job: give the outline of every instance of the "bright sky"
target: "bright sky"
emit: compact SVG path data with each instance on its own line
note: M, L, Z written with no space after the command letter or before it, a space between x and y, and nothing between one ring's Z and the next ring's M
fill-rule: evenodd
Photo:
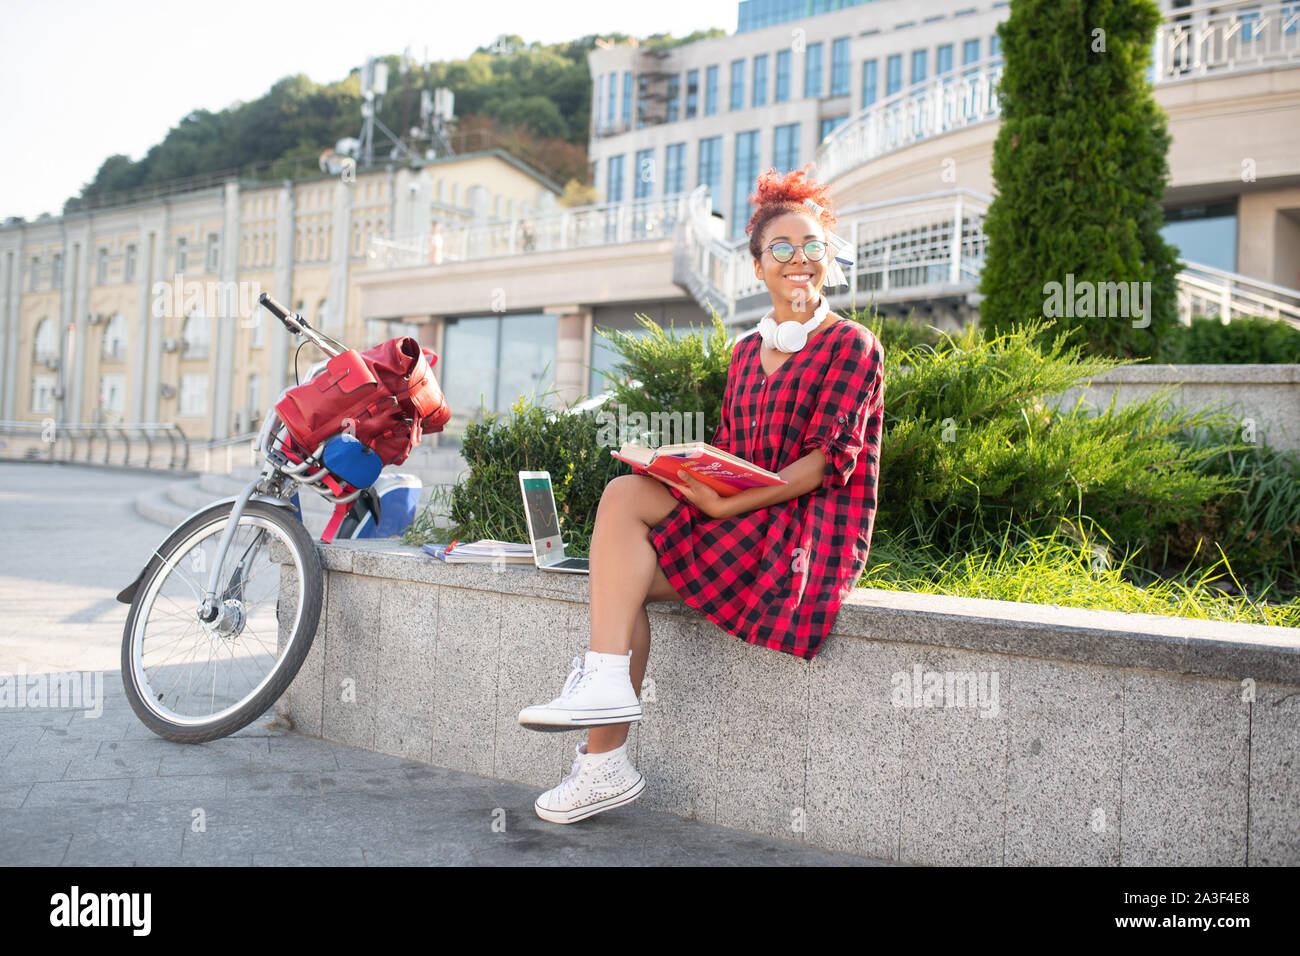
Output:
M111 3L100 0L0 0L0 118L7 143L0 169L0 219L17 214L33 221L42 212L60 215L64 199L79 192L109 155L123 153L137 160L189 111L201 108L217 111L238 100L255 100L281 77L302 72L317 82L337 81L371 54L400 54L407 46L419 60L461 59L502 32L545 43L575 39L587 34L620 31L637 37L665 31L677 36L714 26L735 32L738 0L657 0L653 3L513 0L450 3L445 0L316 0L222 0L218 3L184 3L144 0Z

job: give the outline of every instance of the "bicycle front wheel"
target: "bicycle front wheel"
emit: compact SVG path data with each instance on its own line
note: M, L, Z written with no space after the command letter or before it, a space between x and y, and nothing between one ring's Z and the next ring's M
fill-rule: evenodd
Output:
M217 592L217 614L205 621L200 609L222 533L232 513L233 502L222 502L195 515L175 530L152 557L139 584L125 626L122 653L122 674L126 695L137 716L157 735L177 742L198 743L224 737L246 726L266 712L289 686L304 661L313 641L322 605L323 571L313 539L291 511L267 502L251 500L246 504L222 565ZM271 559L272 544L285 549L284 563Z

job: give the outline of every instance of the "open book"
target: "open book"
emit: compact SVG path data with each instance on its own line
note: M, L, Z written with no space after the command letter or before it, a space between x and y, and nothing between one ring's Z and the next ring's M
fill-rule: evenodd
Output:
M726 498L750 487L788 484L779 475L757 466L704 442L688 442L661 446L655 449L628 443L616 451L611 450L611 455L639 469L680 484L678 470L683 469Z

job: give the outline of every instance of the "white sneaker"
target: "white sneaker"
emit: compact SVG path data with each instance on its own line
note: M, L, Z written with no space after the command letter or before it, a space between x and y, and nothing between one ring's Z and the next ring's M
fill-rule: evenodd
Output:
M526 728L541 731L563 731L595 726L635 722L642 718L641 707L629 675L630 657L610 664L607 656L603 667L594 653L589 651L585 663L582 658L573 658L571 671L559 697L546 704L525 707L518 715L518 723Z
M569 773L557 787L542 794L534 804L539 817L550 822L564 824L574 823L591 816L629 803L637 799L645 788L645 779L631 764L627 756L625 744L613 751L593 755L586 753L586 742L575 747L577 756Z

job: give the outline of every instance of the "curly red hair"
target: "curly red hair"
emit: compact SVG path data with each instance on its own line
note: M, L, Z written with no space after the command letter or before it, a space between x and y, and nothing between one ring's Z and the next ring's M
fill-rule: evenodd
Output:
M757 207L746 228L749 237L749 250L755 260L760 259L763 251L762 236L767 223L778 215L793 212L814 216L813 212L804 205L804 199L810 199L824 209L818 218L824 230L829 232L837 221L833 214L828 186L808 179L808 166L780 175L773 167L758 176L755 190L747 199Z

